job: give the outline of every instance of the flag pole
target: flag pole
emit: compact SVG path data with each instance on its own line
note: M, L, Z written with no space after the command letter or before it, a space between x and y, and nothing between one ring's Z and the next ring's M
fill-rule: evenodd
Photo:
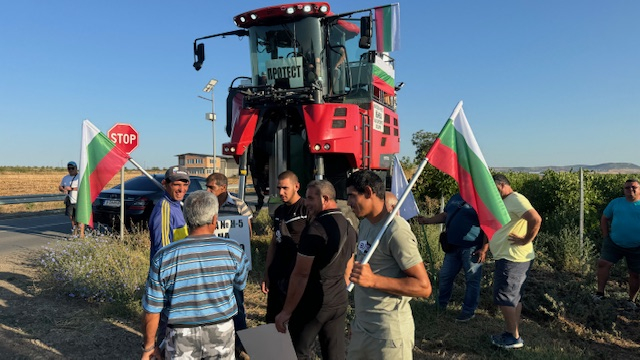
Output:
M428 162L427 157L419 164L415 173L409 182L407 186L398 201L396 205L391 212L387 217L380 230L374 239L368 252L360 263L364 264L368 263L371 257L379 244L379 243L387 228L399 211L402 204L411 192L412 189ZM350 292L353 290L355 283L350 283L346 289Z
M165 190L164 186L159 182L151 175L140 166L133 158L129 157L129 161L140 171L153 182L154 182L154 184L158 186L160 189Z

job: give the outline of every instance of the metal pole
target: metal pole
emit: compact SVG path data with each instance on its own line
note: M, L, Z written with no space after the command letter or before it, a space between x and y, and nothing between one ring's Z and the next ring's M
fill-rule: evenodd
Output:
M212 129L213 137L213 171L217 173L217 168L216 149L215 128L215 123L216 117L215 113L214 96L214 88L212 88L211 91L212 114Z
M580 167L580 193L579 220L579 234L580 246L581 256L584 255L584 248L583 244L584 234L584 184L583 169L584 168Z
M122 165L121 172L120 205L120 240L123 241L124 228L125 222L124 215L125 211L125 186L124 182L125 176L125 167L123 166Z

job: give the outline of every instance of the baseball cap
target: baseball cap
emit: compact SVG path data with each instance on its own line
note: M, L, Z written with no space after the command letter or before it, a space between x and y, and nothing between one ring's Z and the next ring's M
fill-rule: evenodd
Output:
M186 181L184 182L189 182L190 180L188 172L183 167L179 166L172 166L171 165L165 174L165 180L169 180L167 181L172 182L179 180Z
M77 168L77 166L76 162L72 161L69 161L67 165L68 166L72 166Z

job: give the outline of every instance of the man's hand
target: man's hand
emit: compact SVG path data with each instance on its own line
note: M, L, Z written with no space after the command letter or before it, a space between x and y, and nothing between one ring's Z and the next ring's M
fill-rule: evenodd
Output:
M269 292L269 281L267 276L265 276L261 283L261 290L264 294L268 294Z
M375 286L376 279L376 275L372 271L369 264L362 264L356 261L354 264L352 272L349 280L353 283L367 288L371 288Z
M513 234L510 234L508 238L512 245L522 246L527 244L530 242L523 237L518 236Z
M282 333L286 333L286 331L287 325L291 316L291 314L283 309L275 318L275 323L277 331Z
M482 263L486 260L486 256L487 250L482 248L481 248L473 252L475 253L473 254L478 256L478 260L477 263Z
M145 352L142 353L141 360L159 360L163 359L162 355L159 348L155 347L153 351Z

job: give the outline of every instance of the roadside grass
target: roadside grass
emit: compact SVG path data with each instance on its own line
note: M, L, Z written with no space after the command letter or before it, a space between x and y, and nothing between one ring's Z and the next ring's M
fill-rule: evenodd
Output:
M455 317L460 313L464 287L463 274L458 275L448 309L437 309L435 305L437 272L441 266L443 255L437 242L438 227L434 226L414 227L434 288L433 295L427 299L414 299L411 303L415 319L416 339L414 359L574 359L630 358L637 357L640 350L640 312L625 310L627 276L625 266L621 263L615 266L607 287L608 299L596 304L589 298L595 287L594 256L587 254L579 256L573 251L578 240L571 229L557 235L541 234L537 245L537 257L527 282L523 304L521 332L525 342L524 349L509 351L497 349L491 346L490 335L503 332L504 323L502 316L492 300L492 292L494 264L490 258L484 267L480 304L475 318L466 323L455 323ZM42 251L39 258L41 286L46 290L74 296L91 304L108 317L120 318L129 323L138 323L141 314L140 299L148 268L148 232L143 231L126 235L123 242L116 236L96 236L59 242ZM253 263L245 292L245 302L248 326L253 327L264 323L266 296L260 289L268 246L271 239L268 211L264 209L255 214L253 228L255 233L251 247ZM353 308L348 310L348 320L352 320Z

